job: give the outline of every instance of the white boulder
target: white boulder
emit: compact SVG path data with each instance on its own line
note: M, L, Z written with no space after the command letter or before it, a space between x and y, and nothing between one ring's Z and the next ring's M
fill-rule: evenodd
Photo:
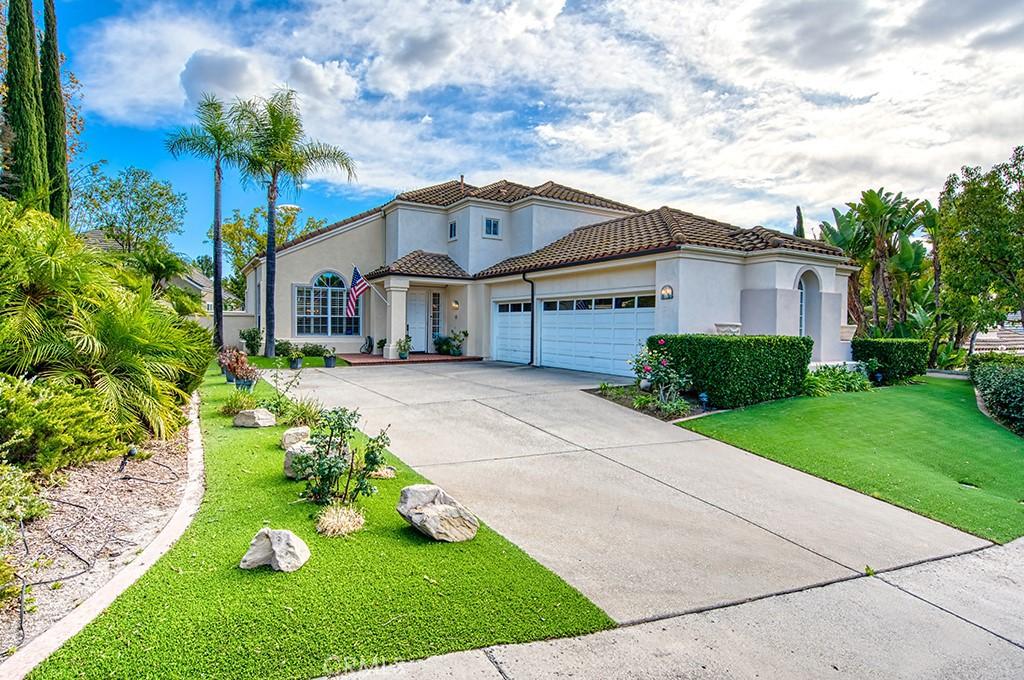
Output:
M304 442L310 438L310 428L307 426L299 426L287 429L282 435L281 444L281 448L286 450L293 445Z
M262 408L241 410L234 418L233 423L234 427L244 427L253 428L270 427L276 425L276 418L274 414L266 409Z
M311 455L315 450L314 446L305 441L291 445L285 452L283 469L286 477L290 479L298 479L299 475L293 470L293 461L295 456L300 454L305 455Z
M239 565L241 569L252 569L266 565L275 570L287 572L294 572L304 565L310 556L310 552L306 544L296 535L292 531L263 528L253 538L247 551Z
M436 540L448 542L458 542L472 539L476 534L479 527L478 519L464 506L436 485L419 484L409 486L402 489L397 509L398 513L412 526L422 533Z

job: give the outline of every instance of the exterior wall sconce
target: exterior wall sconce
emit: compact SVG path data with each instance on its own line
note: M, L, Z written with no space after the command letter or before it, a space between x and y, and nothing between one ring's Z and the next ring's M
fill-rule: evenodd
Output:
M451 300L451 306L453 310L459 310L460 306L460 302L456 299Z
M660 298L663 300L671 300L674 296L674 291L671 285L666 285L661 288L660 293Z

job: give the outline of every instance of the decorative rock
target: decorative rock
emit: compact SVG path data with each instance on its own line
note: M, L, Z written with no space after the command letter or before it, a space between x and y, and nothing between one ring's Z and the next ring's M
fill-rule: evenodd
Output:
M291 531L263 528L253 538L247 551L239 565L241 569L253 569L264 565L268 565L275 570L287 572L294 572L304 565L310 556L310 552L306 544Z
M478 529L479 523L476 517L465 507L436 485L419 484L409 486L402 489L397 509L398 513L411 525L422 533L436 540L450 542L458 542L473 539Z
M291 446L286 450L284 458L284 472L285 476L291 479L299 479L298 475L294 471L292 465L294 457L299 454L308 455L313 453L315 449L312 444L305 442L300 442Z
M310 438L310 428L306 426L291 427L283 433L281 441L281 448L286 450L296 444L304 442Z
M251 428L270 427L276 425L276 418L273 413L263 408L243 410L234 417L233 424L236 427L247 427Z
M397 475L397 469L392 466L386 466L368 473L367 477L377 479L394 479Z
M639 385L639 389L645 392L649 392L652 390L653 384L649 379L644 378L640 380Z

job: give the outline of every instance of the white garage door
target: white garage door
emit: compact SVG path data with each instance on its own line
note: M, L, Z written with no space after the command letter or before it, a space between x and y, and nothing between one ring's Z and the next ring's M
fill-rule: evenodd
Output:
M540 365L619 375L633 375L626 361L654 332L655 295L617 295L604 297L567 298L543 301L540 322Z
M493 318L492 354L494 360L518 363L529 363L530 357L530 319L532 312L532 304L528 302L496 303Z

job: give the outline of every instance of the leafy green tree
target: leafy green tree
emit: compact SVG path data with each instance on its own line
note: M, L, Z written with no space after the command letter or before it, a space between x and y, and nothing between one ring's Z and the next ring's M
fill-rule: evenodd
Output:
M81 211L75 221L93 228L99 228L125 252L132 252L148 241L161 241L182 231L182 221L186 210L184 193L175 193L170 183L155 179L150 172L134 167L128 167L112 179L97 170L91 175L80 196L76 197L75 211Z
M49 197L49 211L57 220L68 220L70 184L68 169L67 128L64 94L62 90L61 69L61 56L58 48L56 17L53 0L44 0L44 18L45 30L41 48L41 91L45 139L45 153L50 190Z
M336 169L344 171L350 180L355 177L355 163L346 152L337 147L306 138L296 93L291 90L280 90L269 97L237 102L234 108L234 117L246 131L246 145L241 166L243 173L249 180L264 185L267 193L267 233L265 293L266 335L265 356L273 358L275 341L276 227L276 212L280 189L289 187L298 192L307 177L312 173Z
M213 258L207 254L203 254L196 257L192 260L192 265L206 276L209 278L213 279L214 273L214 267Z
M238 209L234 210L231 218L222 224L222 235L228 261L231 265L234 274L225 281L225 288L241 300L245 298L245 277L241 273L245 265L254 257L266 252L267 240L265 225L267 213L265 208L257 207L244 217ZM326 220L309 217L302 223L298 220L301 209L296 206L280 206L275 223L275 243L282 244L325 226Z
M851 207L844 214L833 207L834 222L823 221L820 225L823 240L839 248L852 260L861 267L861 271L848 276L848 314L852 322L858 326L858 333L865 333L865 312L862 300L862 276L870 260L871 252L871 239L857 218L855 210Z
M127 254L125 258L126 264L149 279L151 289L154 295L158 295L167 289L170 281L174 278L182 276L188 272L188 266L181 256L172 251L168 245L161 241L146 241L133 251Z
M793 234L800 238L806 238L802 211L799 205L796 208L796 222Z
M944 284L962 298L980 301L979 322L982 327L991 327L1011 310L1024 311L1024 145L1013 149L1010 161L997 165L987 172L978 167L965 167L948 178L940 200L938 232L943 242L941 260Z
M223 169L225 165L238 165L241 160L244 143L244 131L228 113L223 103L212 94L204 94L196 109L197 125L178 129L168 137L166 144L169 151L176 157L185 154L212 161L214 181L213 222L212 228L213 244L213 272L214 342L217 347L223 346L223 250L221 229L222 217L222 191Z
M7 34L8 58L5 80L6 98L4 104L5 118L11 132L9 179L5 183L11 192L12 198L46 210L49 205L46 147L44 135L41 85L31 0L10 0L8 8Z

